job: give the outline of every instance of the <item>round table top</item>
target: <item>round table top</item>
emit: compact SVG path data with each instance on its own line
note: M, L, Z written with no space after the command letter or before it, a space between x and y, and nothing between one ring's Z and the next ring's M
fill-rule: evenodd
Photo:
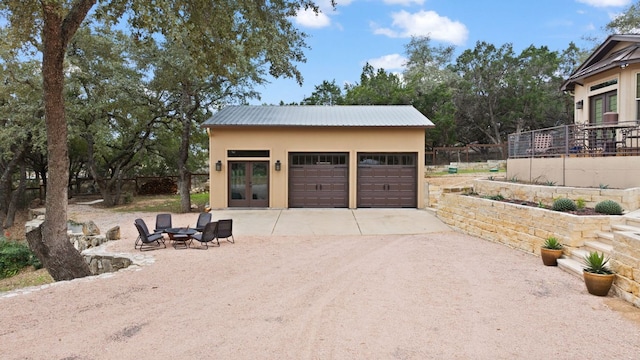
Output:
M168 228L164 230L166 233L171 234L179 234L192 235L196 233L198 231L196 230L191 228L181 227L179 228Z

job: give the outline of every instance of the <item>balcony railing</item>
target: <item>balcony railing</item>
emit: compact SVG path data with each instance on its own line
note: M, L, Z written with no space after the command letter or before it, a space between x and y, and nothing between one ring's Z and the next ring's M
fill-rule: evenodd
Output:
M606 124L578 124L561 126L511 134L508 140L508 152L509 158L543 157L575 156L604 156L629 155L640 156L640 121L628 121Z

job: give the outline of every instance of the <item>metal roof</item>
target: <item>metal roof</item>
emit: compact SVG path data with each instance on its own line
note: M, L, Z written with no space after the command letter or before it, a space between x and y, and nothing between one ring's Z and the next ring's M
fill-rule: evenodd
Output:
M581 85L585 78L604 71L614 68L619 67L623 68L630 64L640 62L640 35L630 34L626 35L610 35L605 42L599 46L581 66L577 68L567 80L561 85L561 90L574 90L576 84ZM611 53L614 48L621 43L628 43L628 46Z
M201 126L203 127L236 126L295 126L328 127L434 127L433 123L412 106L398 105L388 106L229 106L224 108L216 113Z

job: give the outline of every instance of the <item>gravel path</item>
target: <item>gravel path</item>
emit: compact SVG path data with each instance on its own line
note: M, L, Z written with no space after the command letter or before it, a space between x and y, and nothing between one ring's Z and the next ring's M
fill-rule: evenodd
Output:
M177 250L169 248L145 253L154 257L155 263L106 276L63 282L25 294L0 298L0 359L458 359L568 359L585 358L637 359L640 352L640 310L612 297L602 298L588 295L581 280L556 268L544 267L538 257L452 231L432 234L392 236L266 237L236 236L236 244L223 242L220 248ZM120 222L123 239L107 245L114 251L133 251L135 236L132 221L138 214L87 213L70 207L77 220L92 216L103 231Z

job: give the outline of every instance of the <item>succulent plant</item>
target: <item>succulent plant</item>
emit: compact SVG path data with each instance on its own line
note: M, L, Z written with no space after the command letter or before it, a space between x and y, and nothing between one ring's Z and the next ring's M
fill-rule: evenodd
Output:
M616 202L612 200L605 200L596 204L595 209L596 212L608 215L622 215L622 209L620 205Z
M558 250L562 249L562 247L563 245L559 242L557 238L553 237L548 237L542 247L547 249Z
M586 255L583 260L584 262L584 270L591 273L600 274L611 274L613 273L607 266L609 259L605 258L604 254L593 251Z
M573 211L577 210L577 206L575 202L572 200L568 198L558 198L553 202L552 209L556 211L560 211L564 212L569 211Z

